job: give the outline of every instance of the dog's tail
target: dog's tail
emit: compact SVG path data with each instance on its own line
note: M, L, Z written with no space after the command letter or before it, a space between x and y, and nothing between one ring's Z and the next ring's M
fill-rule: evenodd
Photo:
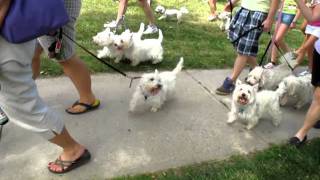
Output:
M163 40L163 35L161 29L159 29L159 33L158 42L159 40L161 44Z
M185 58L181 57L179 62L175 68L172 72L176 75L177 74L182 70L183 66L184 59Z
M145 27L145 24L143 23L141 23L139 29L137 33L140 38L142 37Z

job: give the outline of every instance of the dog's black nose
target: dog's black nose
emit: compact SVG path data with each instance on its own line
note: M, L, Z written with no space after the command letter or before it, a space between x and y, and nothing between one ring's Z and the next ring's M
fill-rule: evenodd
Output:
M246 94L242 93L241 97L242 95L242 97L246 97Z
M245 77L245 81L247 81L248 77Z
M158 83L157 88L162 88L162 86L163 85L159 84Z

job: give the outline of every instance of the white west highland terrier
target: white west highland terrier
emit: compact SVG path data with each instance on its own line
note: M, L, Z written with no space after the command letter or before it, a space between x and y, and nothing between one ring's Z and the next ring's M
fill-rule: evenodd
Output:
M229 31L229 29L231 22L231 13L229 12L224 11L218 15L218 17L221 21L219 25L220 30L223 31Z
M238 80L236 83L236 87L233 93L232 98L231 110L228 115L228 119L227 123L232 123L237 120L244 120L247 124L246 128L249 130L256 126L261 118L271 118L274 126L279 126L281 119L281 114L279 101L280 97L284 92L278 91L273 91L265 90L258 92L258 85L252 86L245 84Z
M294 106L297 110L301 108L307 104L311 103L313 97L313 93L314 89L311 83L311 74L301 76L297 77L292 75L283 79L283 81L279 84L279 88L278 89L285 92L281 98L280 100L280 104L282 105L286 105L289 101L289 100L294 101Z
M186 7L182 7L178 10L179 9L165 9L163 6L159 5L158 5L155 10L155 12L162 14L162 16L157 20L160 20L172 17L176 17L176 18L179 24L182 20L184 15L189 13L189 12Z
M143 75L133 95L132 99L130 103L129 112L133 112L137 111L138 107L142 107L144 106L151 107L151 112L157 112L162 106L167 99L173 96L174 91L176 82L176 77L183 67L183 58L181 57L179 62L176 67L173 71L167 71L159 73L156 69L154 73L143 74Z
M161 30L159 30L159 35L158 39L147 39L141 40L141 38L135 38L134 34L127 31L122 34L116 39L115 40L115 46L124 50L125 57L129 59L131 61L131 65L134 66L138 65L141 62L148 61L152 61L153 64L156 64L162 61L163 57L163 46L162 48L163 35Z
M93 37L93 41L100 46L101 46L105 47L101 50L98 50L98 52L97 57L101 58L106 57L115 58L115 63L119 63L124 57L124 49L120 47L116 46L118 45L114 42L118 39L124 34L130 33L130 30L128 30L124 31L121 35L117 35L113 33L110 29L111 28L106 28L104 31L100 32L95 36ZM145 24L141 23L138 32L134 33L132 33L134 39L141 39L144 29L144 25Z
M254 68L254 69L250 71L245 81L249 84L252 85L259 84L259 88L270 90L275 90L283 79L293 73L291 71L289 68L286 64L281 64L271 69L266 69L262 67L258 66Z

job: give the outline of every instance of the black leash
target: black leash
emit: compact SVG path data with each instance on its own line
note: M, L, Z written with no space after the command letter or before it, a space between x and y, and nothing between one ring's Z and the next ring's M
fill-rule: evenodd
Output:
M129 87L130 89L133 81L133 80L142 78L139 76L130 76L128 75L124 72L108 63L108 62L105 61L100 58L99 58L93 53L86 48L80 44L78 43L65 33L63 31L62 34L78 46L83 50L89 54L100 62L106 65L110 68L117 72L123 76L129 79L130 79L130 83Z
M256 29L262 29L263 27L263 25L259 25L257 26L252 28L246 31L234 40L230 42L233 44L237 42L243 37L245 36L252 31Z

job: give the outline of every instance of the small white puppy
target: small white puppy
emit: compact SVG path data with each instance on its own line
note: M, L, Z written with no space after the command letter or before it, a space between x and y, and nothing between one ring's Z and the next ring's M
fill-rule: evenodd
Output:
M114 39L119 35L116 35L112 32L111 32L110 28L106 28L104 31L97 33L97 35L93 37L93 41L100 46L101 46L105 47L101 50L96 51L98 52L97 57L102 58L106 57L115 58L115 62L118 63L123 58L124 54L123 50L118 48L114 47Z
M279 99L283 92L279 91L273 91L265 90L258 92L258 85L252 86L245 84L238 80L236 83L236 87L233 93L232 98L231 110L228 115L227 123L232 123L237 120L244 120L247 124L247 130L251 129L259 123L259 119L264 118L271 118L274 125L277 126L280 124L281 119L281 113L280 108Z
M248 84L252 85L259 84L259 88L270 90L275 90L283 79L293 73L291 71L289 68L286 64L281 64L271 69L266 69L262 67L258 66L251 70L245 80Z
M167 71L159 73L156 69L154 73L143 74L143 75L133 95L132 99L130 103L129 112L135 112L140 107L146 105L151 107L151 112L157 112L162 106L167 99L173 96L174 91L176 82L176 77L183 67L183 58L181 57L179 62L173 71Z
M183 15L190 13L189 12L186 7L182 7L178 10L179 9L165 9L163 6L159 5L158 5L155 10L155 12L162 14L162 16L157 20L167 19L165 18L172 17L176 17L179 24L182 21L183 17Z
M218 15L218 17L221 21L219 25L220 30L223 31L228 31L230 26L231 20L231 13L229 12L224 11Z
M134 66L138 65L140 62L147 61L152 61L153 64L156 64L162 61L163 57L163 46L162 48L163 35L161 30L159 30L159 35L158 39L146 39L142 40L141 38L135 38L134 34L129 32L125 32L122 34L117 38L116 38L114 43L116 47L124 50L124 54L126 58L127 58L131 61L131 65Z
M128 30L124 31L121 35L117 35L113 33L110 29L111 28L106 28L104 31L100 32L95 36L93 37L93 41L100 46L101 46L105 47L101 50L98 50L98 52L97 57L101 58L106 57L115 58L115 63L119 63L124 57L124 49L120 47L119 48L115 42L117 40L124 34L130 34L130 30ZM141 23L138 32L132 33L133 37L133 39L141 39L144 29L144 23Z
M286 105L289 101L289 99L294 101L294 108L299 109L308 104L312 101L314 88L313 87L311 83L311 74L306 74L308 75L299 76L297 77L293 75L287 77L283 79L283 80L279 85L278 89L286 92L283 95L280 100L280 104L282 105Z

